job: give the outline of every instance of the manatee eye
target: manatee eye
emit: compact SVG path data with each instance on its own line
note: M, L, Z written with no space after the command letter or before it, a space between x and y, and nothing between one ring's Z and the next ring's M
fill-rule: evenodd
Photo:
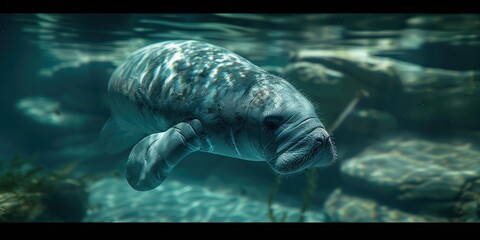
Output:
M267 116L263 121L263 123L266 129L273 131L277 130L279 128L283 121L284 120L283 117L279 116Z

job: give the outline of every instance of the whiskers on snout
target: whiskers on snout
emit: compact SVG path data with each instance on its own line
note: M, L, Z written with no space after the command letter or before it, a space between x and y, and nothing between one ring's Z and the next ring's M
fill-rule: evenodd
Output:
M331 136L326 136L322 138L319 137L314 139L307 140L308 144L302 144L301 142L295 145L285 152L282 153L269 162L273 171L276 175L280 175L290 177L300 174L311 168L328 168L336 162L337 157L335 145Z

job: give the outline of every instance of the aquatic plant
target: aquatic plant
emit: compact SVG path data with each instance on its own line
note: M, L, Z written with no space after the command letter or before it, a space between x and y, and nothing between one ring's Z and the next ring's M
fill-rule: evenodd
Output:
M268 216L271 222L277 222L273 208L273 199L274 197L277 193L281 185L281 180L282 180L281 176L276 176L274 185L272 187L270 193L269 193L267 202L268 204ZM287 214L284 212L281 217L279 222L283 222L286 220Z
M33 159L16 157L8 161L0 160L0 221L18 222L19 221L80 221L85 216L88 200L88 193L86 190L86 181L79 179L73 179L67 176L76 168L77 163L70 164L66 167L56 171L48 171L33 164Z
M39 208L38 202L40 197L39 194L34 194L32 193L39 192L34 189L40 189L44 182L38 179L37 175L41 168L26 168L32 159L16 157L9 161L0 161L0 221L13 221L30 220L36 216L38 211L31 211Z
M306 170L306 175L307 183L304 191L303 198L303 202L299 212L299 217L298 221L303 223L304 219L304 214L310 205L317 187L318 175L318 170L314 168L310 168ZM328 131L331 135L341 125L348 115L353 111L360 100L365 97L369 97L369 93L365 89L361 89L356 92L355 96L349 103L339 116L331 127ZM277 221L273 207L273 199L276 194L280 188L282 180L282 176L276 176L274 185L272 187L267 199L268 211L268 215L269 219L273 222L277 222ZM283 213L281 219L280 217L279 222L284 222L287 218L287 214Z
M307 184L304 193L303 198L303 202L302 206L300 210L299 222L303 222L304 220L304 214L312 202L313 196L317 187L317 182L319 178L318 175L318 170L314 168L309 168L311 169L307 169Z

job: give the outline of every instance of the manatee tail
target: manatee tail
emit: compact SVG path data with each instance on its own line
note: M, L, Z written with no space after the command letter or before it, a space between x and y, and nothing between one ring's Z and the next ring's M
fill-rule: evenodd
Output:
M141 132L136 131L117 120L113 117L110 117L101 130L100 137L99 141L101 149L105 152L110 153L118 153L127 149L132 146L145 136L145 134Z
M199 120L195 119L187 123L179 123L164 132L152 134L144 138L134 146L128 158L126 175L128 183L135 189L139 191L146 191L154 189L162 183L168 176L173 168L183 159L191 153L201 150L210 150L211 146Z
M148 128L148 122L154 119L144 119L144 115L139 113L139 109L136 103L128 98L118 93L113 92L109 92L108 99L108 104L111 109L111 116L102 128L100 135L100 146L103 151L109 153L119 153L131 147L145 136L154 132L154 130Z

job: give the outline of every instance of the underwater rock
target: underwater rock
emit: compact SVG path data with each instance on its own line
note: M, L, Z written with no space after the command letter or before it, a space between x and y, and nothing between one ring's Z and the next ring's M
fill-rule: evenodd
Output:
M354 84L370 92L373 98L382 97L388 100L385 96L387 94L397 92L400 85L399 76L395 66L395 62L387 59L370 57L366 52L334 52L336 51L329 52L310 50L300 50L291 59L298 62L294 62L291 70L295 70L295 64L306 62L317 66L316 69L311 69L312 73L317 72L315 75L320 76L327 73L331 76L335 76L344 81L338 81L338 83L349 84ZM289 69L287 65L286 72ZM352 92L355 92L359 89L356 89ZM320 69L325 69L320 71Z
M305 55L303 60L323 65L323 67L327 68L331 71L341 72L345 76L349 76L359 85L370 93L372 98L376 98L377 97L386 99L385 95L399 90L396 88L400 86L399 77L397 70L395 67L395 62L387 60L379 59L372 60L371 58L362 59L357 58L353 54L352 59L335 56L329 56L317 58L311 58L307 55Z
M410 27L418 29L425 29L441 31L446 31L450 30L459 31L478 30L478 23L480 19L479 15L473 14L452 14L450 15L423 15L410 17L406 22L408 25Z
M52 183L45 193L44 203L48 212L53 216L63 221L70 222L77 222L82 220L86 214L88 205L88 193L85 188L85 186L78 181L71 179L64 180L66 181Z
M408 135L401 135L396 137L383 139L376 144L369 147L356 157L344 161L341 167L341 175L348 187L369 195L373 198L388 200L401 205L406 209L413 212L420 212L427 215L447 217L452 220L458 219L462 220L479 218L473 212L470 202L475 203L480 197L480 168L478 164L478 157L480 153L471 143L459 141L431 141Z
M341 113L343 108L347 105L351 98L351 97L355 96L355 92L362 87L354 78L337 71L331 70L319 64L301 61L292 63L286 66L283 75L286 79L300 90L304 94L314 102L323 103L316 107L329 122L333 122L337 116ZM351 96L350 98L344 96Z
M345 105L349 98L345 96L353 96L358 89L364 89L370 93L370 97L362 101L362 107L372 108L393 114L405 128L414 130L438 134L449 134L445 129L457 129L480 130L480 122L476 117L478 107L480 103L480 71L457 71L422 67L418 65L408 63L370 55L368 51L338 51L300 50L291 57L293 62L286 67L284 75L307 94L320 102L331 102L331 104L321 104L328 120L331 121ZM318 87L312 87L312 83L318 85Z
M286 66L284 73L285 78L291 82L315 102L322 103L317 108L327 120L327 122L333 122L347 105L351 99L355 97L360 90L368 92L369 97L362 101L362 108L373 108L379 111L390 112L396 96L401 88L399 79L391 61L361 61L357 62L337 57L330 56L318 57L314 51L310 52L300 51L293 59L297 61Z
M402 119L402 123L407 126L413 126L417 131L427 130L445 133L446 129L463 129L480 130L480 121L478 121L478 107L480 104L480 71L456 71L439 69L425 68L416 65L404 63L397 63L396 68L400 75L403 87L403 91L401 95L402 103L398 105L396 115Z
M373 200L344 193L341 189L336 189L328 198L325 203L325 210L331 221L336 222L425 222L430 220L423 217L405 212L380 204Z
M100 121L98 117L93 115L77 112L73 112L62 108L60 102L52 98L40 96L33 96L24 98L18 101L15 107L26 116L30 118L34 121L43 125L65 128L76 129L82 129L89 128L94 123Z

